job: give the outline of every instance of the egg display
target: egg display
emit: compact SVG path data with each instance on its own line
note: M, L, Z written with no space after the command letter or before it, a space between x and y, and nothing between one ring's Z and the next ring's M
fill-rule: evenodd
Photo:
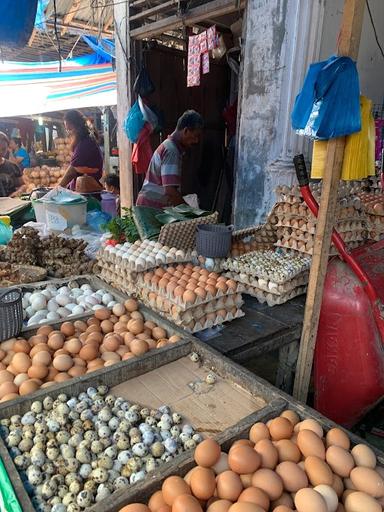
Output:
M377 466L376 455L367 445L359 444L352 448L347 434L339 428L334 428L324 435L322 426L312 418L301 421L295 411L287 410L266 424L259 422L250 429L249 438L235 441L229 449L228 453L222 452L220 445L212 439L206 439L196 447L194 456L195 466L184 477L170 476L163 481L162 486L150 499L147 504L132 503L120 509L121 512L294 512L382 512L384 502L384 481L382 468ZM281 442L286 445L283 450Z
M53 384L65 381L132 358L139 357L152 350L179 342L181 338L177 335L168 335L167 331L153 322L145 319L139 310L137 300L127 299L124 304L115 303L111 309L104 306L96 309L94 315L86 320L66 321L56 331L51 325L40 326L36 333L28 339L14 338L0 344L0 401L3 402L35 391L40 388L45 388ZM105 297L105 302L109 301L111 297Z
M364 210L366 214L366 222L368 233L368 239L375 241L378 241L382 239L384 235L384 195L381 190L369 193L365 192L361 192L358 196L361 201Z
M161 268L141 274L138 280L138 284L141 290L141 298L150 307L190 332L197 332L243 316L241 309L243 302L241 295L242 287L232 279L220 275L215 272L210 272L204 268L188 263Z
M81 284L74 280L59 285L55 284L47 284L44 288L40 288L23 292L23 307L25 320L28 326L39 324L43 324L49 321L57 321L74 316L82 315L86 312L93 311L103 307L107 307L112 308L117 302L108 290L102 289L95 289L88 283Z
M229 271L224 275L243 286L244 292L256 298L261 303L265 302L270 306L283 303L299 295L305 293L308 281L308 270L312 259L308 256L297 255L299 253L285 252L278 250L261 250L252 252L235 259L228 259L224 261L222 265L223 269Z
M188 440L195 439L195 447L201 440L191 425L185 424L182 417L165 405L153 410L112 395L106 385L88 388L77 396L68 396L62 393L54 401L49 395L41 401L33 401L27 413L0 420L0 432L34 506L37 511L70 511L87 510L94 504L108 499L114 492L147 478L154 471L188 449ZM169 499L178 496L171 485L168 492ZM215 487L214 476L210 487ZM199 478L195 486L199 490Z

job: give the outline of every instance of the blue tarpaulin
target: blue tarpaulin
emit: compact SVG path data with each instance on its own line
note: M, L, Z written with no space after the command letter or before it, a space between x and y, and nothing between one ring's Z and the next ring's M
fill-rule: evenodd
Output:
M36 16L38 0L1 0L0 21L0 46L10 46L21 47L26 45L33 30Z
M90 47L103 61L97 63L110 62L115 58L115 44L113 40L107 39L99 39L94 36L88 35L82 35L83 39Z
M45 10L48 5L50 0L38 0L38 3L36 16L35 23L35 27L41 30L45 29L46 27L46 19Z

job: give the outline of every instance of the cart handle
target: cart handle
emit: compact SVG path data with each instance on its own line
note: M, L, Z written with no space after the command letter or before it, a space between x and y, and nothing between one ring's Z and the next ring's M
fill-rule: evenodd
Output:
M363 269L357 261L351 254L347 248L343 240L337 231L333 228L332 237L332 241L342 259L347 263L361 283L364 285L366 293L376 310L377 305L382 303L381 302L378 295L369 278ZM309 179L303 154L300 154L295 156L293 160L294 162L297 178L299 182L301 194L305 202L308 206L315 217L318 217L319 206L312 193L309 186Z

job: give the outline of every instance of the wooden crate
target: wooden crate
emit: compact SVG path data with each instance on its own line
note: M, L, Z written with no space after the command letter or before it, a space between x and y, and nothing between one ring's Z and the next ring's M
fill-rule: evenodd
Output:
M157 407L165 402L178 412L202 434L216 437L220 443L230 442L249 429L254 422L271 418L283 408L285 402L279 396L279 391L261 380L256 378L249 372L190 336L184 336L184 340L172 346L149 352L141 358L120 362L113 366L50 387L0 405L0 418L7 418L15 414L23 414L29 409L32 402L49 395L55 398L61 393L65 393L69 396L77 395L88 387L103 384L110 385L112 394L121 395L150 407ZM192 452L185 452L168 464L164 464L144 481L130 486L125 490L115 492L112 497L95 505L94 510L101 511L117 511L123 504L133 500L148 486L159 485L164 477L174 472L176 466L185 472L192 462ZM21 479L4 443L0 439L0 455L6 467L21 505L23 512L33 512L33 506L23 486ZM210 372L214 372L218 381L212 386L205 383L204 378ZM193 351L199 354L200 363L192 363L189 357Z

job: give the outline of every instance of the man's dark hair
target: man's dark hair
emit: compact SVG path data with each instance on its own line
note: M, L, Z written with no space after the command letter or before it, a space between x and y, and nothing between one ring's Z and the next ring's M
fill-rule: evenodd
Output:
M120 189L120 183L119 176L118 176L114 174L110 174L106 176L105 180L105 184L109 186L114 187L117 189Z
M16 144L20 147L22 146L22 142L21 138L16 137L12 137L11 140L15 142L15 144Z
M195 130L203 128L203 119L201 115L197 112L193 110L188 110L180 117L177 123L176 130L180 131L186 128L190 130Z

